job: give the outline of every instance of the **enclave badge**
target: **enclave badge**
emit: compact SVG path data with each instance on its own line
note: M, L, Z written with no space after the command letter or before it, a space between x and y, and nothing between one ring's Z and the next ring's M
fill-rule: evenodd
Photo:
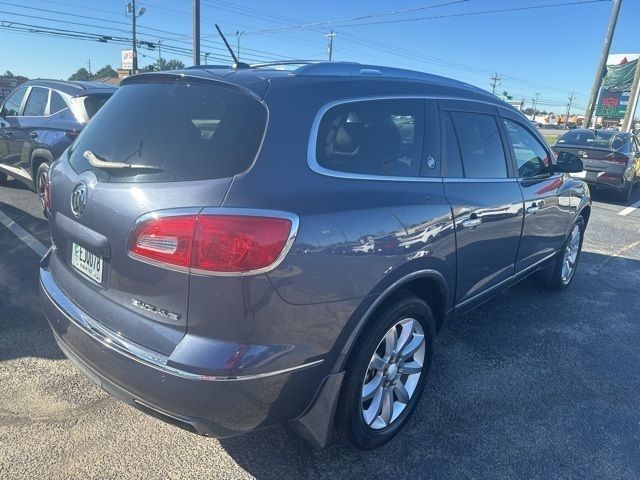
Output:
M152 313L154 313L174 321L179 321L181 318L181 314L168 311L168 310L163 308L159 308L154 305L148 303L137 299L132 299L132 304L137 307Z

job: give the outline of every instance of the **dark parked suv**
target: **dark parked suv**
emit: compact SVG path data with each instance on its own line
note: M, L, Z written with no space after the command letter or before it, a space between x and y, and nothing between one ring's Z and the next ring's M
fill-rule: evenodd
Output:
M284 421L316 445L326 445L335 427L338 437L355 448L372 449L391 439L405 424L419 400L433 360L436 334L449 319L465 312L533 272L544 286L560 290L574 277L590 212L589 187L566 173L582 170L582 161L570 153L556 156L526 118L492 95L464 83L417 72L348 63L318 63L284 71L267 67L230 69L203 68L167 73L130 76L50 170L52 248L42 260L40 279L47 318L62 350L88 377L113 395L151 414L201 434L226 437Z
M33 80L22 85L12 92L0 108L0 184L4 182L8 175L21 181L37 191L43 203L48 169L50 164L74 141L81 129L115 91L115 87L97 82L71 82L44 80Z

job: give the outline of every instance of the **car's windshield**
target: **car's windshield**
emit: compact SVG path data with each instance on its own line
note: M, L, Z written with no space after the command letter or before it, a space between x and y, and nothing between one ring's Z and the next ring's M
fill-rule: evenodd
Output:
M621 151L626 152L630 150L630 138L628 134L615 131L597 130L574 130L564 134L562 137L557 140L557 144L565 146L575 146L608 150L613 151Z

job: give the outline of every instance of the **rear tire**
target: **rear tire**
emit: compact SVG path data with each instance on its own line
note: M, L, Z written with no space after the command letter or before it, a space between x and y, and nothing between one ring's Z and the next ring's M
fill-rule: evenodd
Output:
M585 226L585 222L582 216L579 216L572 227L566 240L562 248L548 267L538 272L536 276L537 283L542 287L551 290L559 291L568 287L573 279L577 269L582 248Z
M44 198L45 185L48 179L49 168L49 164L46 162L42 162L38 167L35 178L35 187L41 204L43 215L48 218L49 213L45 205Z
M626 204L630 202L632 194L633 187L635 182L635 177L634 175L634 179L624 186L622 190L618 192L618 199Z
M420 399L433 360L435 345L435 324L431 310L426 302L408 292L400 291L392 297L391 301L373 317L358 340L349 359L337 408L335 425L336 435L341 442L354 449L369 450L379 447L396 436L409 419Z

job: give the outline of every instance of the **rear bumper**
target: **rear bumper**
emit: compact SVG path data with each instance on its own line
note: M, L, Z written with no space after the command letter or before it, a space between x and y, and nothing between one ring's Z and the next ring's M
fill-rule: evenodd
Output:
M582 179L591 186L595 187L619 190L623 189L627 183L632 178L625 169L620 168L613 172L607 170L603 171L588 170L580 173L584 175L571 175Z
M205 374L200 367L189 370L188 366L173 367L170 357L131 342L104 326L74 305L58 286L48 267L48 253L43 260L40 271L40 287L46 317L62 350L83 373L103 389L120 399L144 411L198 433L218 437L228 437L260 427L297 418L307 410L327 374L321 359L293 367L245 375ZM211 372L219 372L224 369L224 365L211 365ZM226 352L229 347L225 344L220 347Z

